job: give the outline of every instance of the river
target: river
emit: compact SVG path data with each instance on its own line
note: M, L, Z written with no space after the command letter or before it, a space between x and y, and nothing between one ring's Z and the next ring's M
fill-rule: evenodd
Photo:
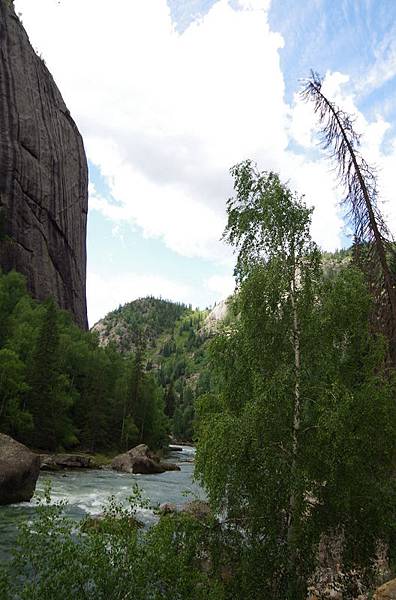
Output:
M73 519L79 520L87 515L99 515L108 498L113 495L118 502L125 504L132 491L133 486L137 483L141 489L144 497L149 498L152 508L163 502L170 502L179 506L187 501L189 496L204 498L204 493L198 484L193 482L194 459L195 449L184 445L182 452L170 452L166 458L171 462L176 462L182 471L168 471L162 474L146 475L125 474L106 469L80 470L53 472L41 472L37 483L35 497L28 503L22 503L0 507L0 561L8 558L16 539L18 524L25 519L34 520L37 504L36 497L43 493L48 481L51 487L51 501L56 502L62 500L67 502L65 513ZM156 518L152 509L144 509L137 512L138 518L147 524L153 523Z

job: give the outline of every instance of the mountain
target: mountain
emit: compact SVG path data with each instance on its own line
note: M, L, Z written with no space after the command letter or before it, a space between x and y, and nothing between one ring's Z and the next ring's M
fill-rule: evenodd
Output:
M133 301L113 311L91 328L99 337L99 342L102 347L113 343L118 350L125 354L141 351L145 357L146 370L154 373L163 390L167 414L172 420L172 432L180 439L190 440L193 435L194 403L195 397L212 390L212 378L208 364L208 344L219 322L227 316L227 307L225 301L218 304L211 310L194 310L189 306L151 297L147 297Z
M178 319L192 309L181 303L177 303L152 297L146 297L128 303L109 313L101 320L93 326L92 331L98 332L100 344L105 347L112 341L120 352L125 353L135 351L137 346L144 341L145 348L155 348L157 340L164 334L171 334Z
M0 139L0 267L6 272L15 269L25 275L29 291L36 299L43 300L50 296L54 297L60 308L69 310L80 327L87 328L86 291L86 226L88 202L88 176L87 163L81 136L44 61L36 54L10 0L0 0L0 106L1 116Z

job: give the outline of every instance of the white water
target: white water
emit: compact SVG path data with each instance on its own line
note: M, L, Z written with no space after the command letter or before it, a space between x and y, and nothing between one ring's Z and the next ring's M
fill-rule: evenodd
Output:
M113 495L117 501L123 504L127 504L127 498L132 494L133 486L137 483L141 489L144 497L149 498L151 508L138 511L137 518L148 524L156 520L152 509L165 501L179 506L187 501L188 497L204 497L203 490L192 480L194 467L193 460L196 449L185 446L182 452L169 452L168 461L177 463L182 471L168 471L162 474L148 475L139 475L119 473L111 470L82 470L55 472L42 472L39 477L36 488L36 493L30 503L23 503L7 506L0 506L0 560L5 558L9 555L16 538L18 523L26 519L33 520L37 507L37 497L42 495L48 481L51 487L51 502L57 502L63 500L67 502L66 515L78 520L89 514L91 515L100 514L109 497Z

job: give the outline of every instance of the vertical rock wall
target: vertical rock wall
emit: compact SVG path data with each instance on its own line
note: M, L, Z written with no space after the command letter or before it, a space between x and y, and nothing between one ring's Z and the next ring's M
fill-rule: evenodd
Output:
M88 178L87 163L81 136L48 69L32 48L27 35L9 0L0 0L0 267L5 271L16 269L27 277L28 288L34 297L41 300L53 296L61 308L70 310L81 327L87 328L86 293L86 227L88 200Z

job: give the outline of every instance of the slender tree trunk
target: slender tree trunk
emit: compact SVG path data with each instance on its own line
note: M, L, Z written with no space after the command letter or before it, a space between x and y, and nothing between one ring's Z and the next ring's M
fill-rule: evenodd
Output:
M287 539L289 567L289 580L288 582L289 594L290 599L295 591L296 571L296 542L295 538L296 532L296 507L297 501L296 492L294 486L297 470L298 451L301 409L300 382L301 366L300 333L296 297L298 284L297 279L298 271L298 267L294 266L291 296L291 301L293 317L293 333L294 369L295 376L294 389L293 417L292 432L292 452L291 475L291 491L289 501L287 528Z

